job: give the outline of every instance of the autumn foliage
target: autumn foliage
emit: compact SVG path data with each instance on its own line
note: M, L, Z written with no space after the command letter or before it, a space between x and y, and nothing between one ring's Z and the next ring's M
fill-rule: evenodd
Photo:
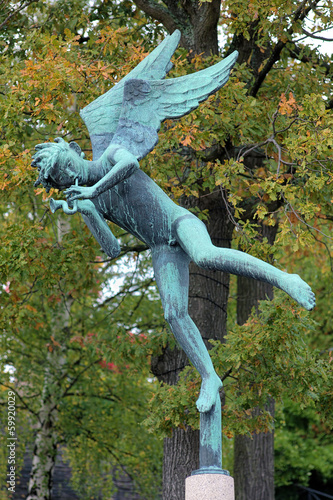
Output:
M165 326L146 248L119 228L112 227L123 248L118 262L110 262L101 252L79 215L68 217L50 214L49 197L64 197L60 192L32 188L38 174L30 165L35 144L59 137L77 141L91 160L90 139L78 111L114 85L138 63L165 34L164 28L143 14L130 2L80 2L32 2L4 25L0 37L0 233L2 241L0 253L0 330L1 402L9 387L17 392L22 443L33 443L47 401L56 409L54 424L56 445L64 446L73 470L73 483L84 499L100 493L110 495L114 487L112 475L120 467L137 480L137 489L148 498L158 498L162 448L157 437L169 435L173 426L198 428L198 416L194 405L199 389L199 377L189 366L184 370L176 387L158 383L150 371L150 360L175 343ZM227 85L192 113L175 122L167 119L160 132L158 146L140 165L177 203L188 204L201 219L209 221L209 210L199 210L199 201L212 192L222 200L234 228L232 246L274 263L284 270L300 273L316 292L318 305L312 316L299 310L294 303L278 294L273 303L264 302L241 328L235 322L235 285L232 281L227 343L212 342L212 357L225 386L223 429L228 443L234 435L270 430L274 425L271 416L264 410L254 418L251 410L274 396L278 405L276 424L281 461L277 463L277 484L290 484L297 477L306 478L311 465L310 458L300 466L298 455L291 459L295 477L287 476L283 468L292 442L288 426L303 410L314 440L324 443L325 467L318 454L315 466L327 479L333 472L331 429L333 396L331 303L332 275L333 133L331 59L295 39L302 36L304 16L298 5L311 2L244 1L222 2L220 24L225 35L224 56L241 36L245 47ZM171 78L214 64L221 56L190 54L182 46L175 54ZM314 13L313 27L325 28L333 18L331 2ZM259 225L278 229L274 245L258 235ZM309 453L298 426L293 433ZM281 51L271 65L273 49ZM18 456L22 464L24 450L22 446Z

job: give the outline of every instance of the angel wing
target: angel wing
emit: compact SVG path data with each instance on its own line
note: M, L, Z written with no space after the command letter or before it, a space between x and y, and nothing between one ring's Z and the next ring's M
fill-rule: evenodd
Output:
M82 109L80 113L88 129L92 144L94 160L98 158L109 145L118 126L119 119L122 111L125 84L131 79L159 80L164 78L173 65L170 60L179 43L181 33L177 29L171 36L167 36L158 46L125 77L107 92Z
M139 159L143 158L147 154L155 147L158 141L157 133L163 121L168 118L178 118L188 113L194 109L203 101L218 90L228 81L230 72L238 57L239 52L235 51L225 59L214 65L198 72L173 79L163 80L129 79L125 82L122 108L117 129L112 139L111 143L122 145Z

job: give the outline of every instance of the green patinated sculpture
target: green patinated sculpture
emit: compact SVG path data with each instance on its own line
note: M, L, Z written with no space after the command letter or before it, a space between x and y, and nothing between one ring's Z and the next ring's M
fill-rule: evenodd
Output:
M105 252L112 258L119 254L120 247L105 220L110 220L131 233L151 247L154 271L166 318L177 340L202 377L202 384L197 406L202 415L202 448L213 448L219 432L216 418L218 393L222 384L214 369L209 355L198 329L188 314L188 291L189 275L188 266L191 260L202 268L217 270L244 276L267 282L285 291L305 308L311 310L315 304L314 295L308 285L297 275L291 275L240 251L216 247L212 243L205 226L199 219L185 209L175 204L139 167L139 161L154 148L158 140L157 133L163 120L182 116L194 109L205 99L224 85L237 58L237 52L213 66L196 73L173 79L163 79L172 66L170 60L179 42L180 34L178 30L166 39L128 75L110 90L83 109L81 113L90 133L93 150L93 161L86 161L80 147L75 143L68 144L59 138L53 143L47 143L36 146L37 151L32 164L39 169L39 177L35 185L41 184L48 190L52 187L65 191L68 202L51 200L51 210L62 208L67 213L80 212L88 227ZM216 423L213 433L207 423L208 414ZM203 450L202 468L210 467L208 460ZM213 458L210 466L220 470L220 464ZM204 443L207 436L210 444Z

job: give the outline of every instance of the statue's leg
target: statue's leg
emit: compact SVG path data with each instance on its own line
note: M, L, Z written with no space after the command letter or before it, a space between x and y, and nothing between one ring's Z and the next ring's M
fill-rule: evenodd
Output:
M287 293L306 309L311 310L315 305L315 297L309 286L297 275L284 272L261 260L243 252L236 250L218 247L213 245L205 226L200 220L195 217L184 217L175 222L175 229L178 242L184 250L195 263L203 268L214 270L218 270L267 282L283 290Z
M215 403L217 394L222 385L221 381L215 371L208 352L198 329L188 313L188 297L189 275L188 265L190 260L180 247L159 246L158 248L152 249L154 271L157 284L159 290L166 319L176 339L194 366L198 371L202 378L202 383L200 395L197 401L197 407L200 412L208 412Z

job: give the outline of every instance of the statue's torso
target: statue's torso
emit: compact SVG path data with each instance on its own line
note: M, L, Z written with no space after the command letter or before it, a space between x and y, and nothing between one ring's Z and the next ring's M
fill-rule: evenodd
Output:
M187 210L175 204L155 182L141 170L137 170L134 174L114 187L93 200L96 207L103 215L107 219L115 223L125 230L130 232L151 247L161 244L167 244L171 245L176 243L174 232L173 223L180 217L189 213Z

